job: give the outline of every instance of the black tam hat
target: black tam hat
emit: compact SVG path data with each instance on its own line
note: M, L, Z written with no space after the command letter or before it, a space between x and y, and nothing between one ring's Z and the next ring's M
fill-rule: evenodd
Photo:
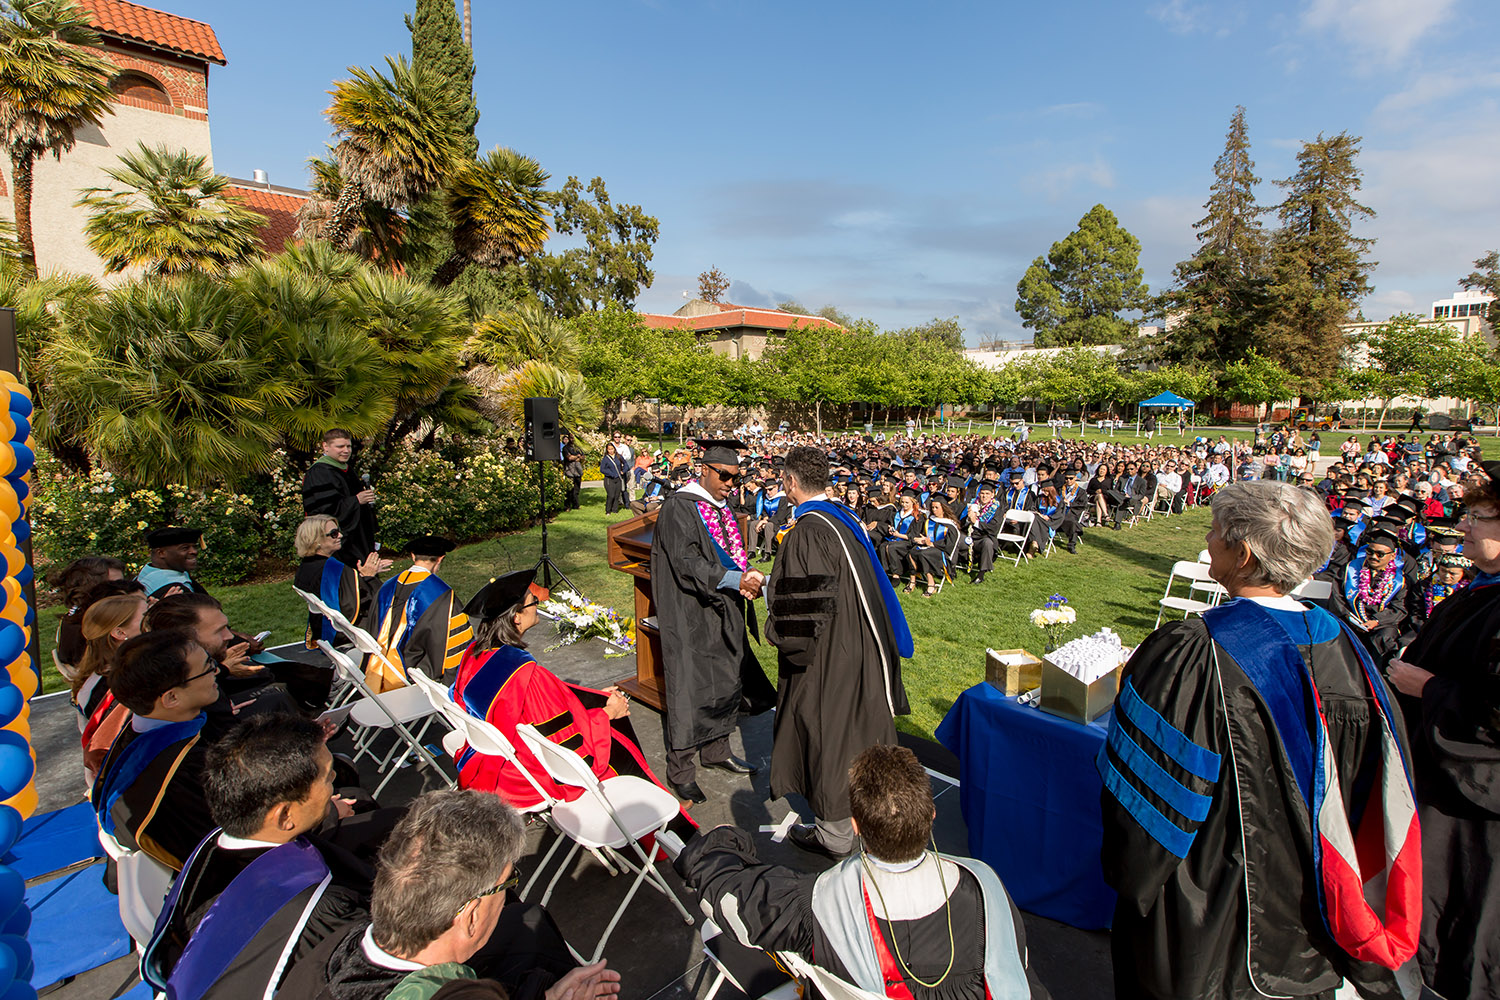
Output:
M494 619L521 602L528 591L532 590L536 572L535 568L507 573L493 579L476 593L464 607L465 613L486 620ZM535 588L539 600L544 599L547 593L543 588Z
M402 551L414 557L433 558L445 555L455 548L455 543L447 539L430 535L421 535L411 539L403 546Z
M1360 541L1362 547L1377 543L1385 545L1394 550L1399 550L1401 546L1397 534L1383 525L1379 525L1363 535Z
M746 444L736 439L705 439L696 441L697 445L704 449L702 457L702 461L709 463L738 466L740 462L739 450L749 448Z
M154 529L146 533L144 537L148 548L154 549L176 545L197 542L201 539L202 529L183 527L168 526Z

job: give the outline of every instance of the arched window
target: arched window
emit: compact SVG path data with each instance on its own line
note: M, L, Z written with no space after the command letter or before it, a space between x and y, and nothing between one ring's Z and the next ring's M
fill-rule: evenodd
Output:
M172 107L171 98L159 82L143 73L132 71L126 71L115 77L111 84L111 90L118 96L131 98L166 107Z

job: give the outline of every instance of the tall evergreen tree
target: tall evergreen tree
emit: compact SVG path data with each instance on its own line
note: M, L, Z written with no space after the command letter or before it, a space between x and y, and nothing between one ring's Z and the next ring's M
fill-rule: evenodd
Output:
M473 95L474 61L469 47L466 43L453 0L416 0L415 14L407 16L406 23L412 37L412 62L418 70L425 68L444 81L452 93L459 109L457 121L463 136L459 153L464 160L476 158L479 146L476 131L479 112Z
M1361 139L1343 132L1305 143L1297 158L1298 171L1290 179L1275 182L1288 193L1276 213L1281 224L1272 241L1271 303L1262 352L1277 361L1304 383L1304 389L1315 389L1317 381L1336 372L1346 342L1340 328L1356 312L1359 302L1373 289L1368 278L1377 263L1367 258L1375 240L1354 235L1355 221L1375 217L1374 210L1358 202L1362 172L1355 163Z
M1194 255L1174 268L1174 286L1163 295L1159 306L1164 314L1177 320L1167 341L1166 353L1172 360L1190 362L1205 360L1224 365L1246 354L1265 302L1266 235L1259 218L1266 210L1257 205L1254 190L1260 179L1254 173L1243 105L1232 116L1224 150L1214 164L1214 182L1205 209L1207 214L1193 225L1199 245Z
M1038 347L1121 343L1133 334L1136 325L1119 314L1124 311L1145 309L1148 303L1148 290L1139 264L1140 242L1119 224L1115 215L1101 204L1093 207L1080 221L1077 229L1051 247L1047 255L1036 258L1018 284L1015 308L1026 326L1034 331L1034 342Z

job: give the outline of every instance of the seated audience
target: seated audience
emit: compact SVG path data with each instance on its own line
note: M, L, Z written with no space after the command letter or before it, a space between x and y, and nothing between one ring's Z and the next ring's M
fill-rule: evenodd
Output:
M1330 607L1332 612L1359 627L1372 651L1383 662L1412 640L1426 615L1420 588L1404 563L1401 544L1396 534L1381 521L1360 536L1358 547L1346 562L1337 557L1321 575L1334 583Z
M521 638L537 621L537 605L548 593L534 583L535 569L505 574L482 588L463 610L481 621L475 639L460 664L452 690L454 700L470 714L495 726L515 746L518 760L532 780L505 759L482 754L465 745L456 756L460 786L497 793L518 810L541 802L533 779L550 798L572 801L584 792L580 787L555 783L519 737L516 726L531 723L549 739L580 754L600 779L622 774L641 777L660 785L644 759L630 722L628 698L617 688L598 691L564 683L534 660Z
M176 880L143 961L143 975L159 991L207 1000L262 996L279 985L286 970L330 936L367 920L374 866L319 834L331 809L345 815L350 807L334 793L334 761L316 722L284 715L250 717L208 750L205 774L207 803L217 829L200 843Z
M698 892L719 926L747 946L796 952L845 981L874 994L916 1000L1046 997L1047 992L1027 968L1024 924L998 877L984 862L927 851L935 815L929 777L909 748L877 744L857 755L849 770L850 801L855 831L862 838L863 850L819 875L761 863L752 836L733 826L715 827L684 847L675 864L688 886Z
M319 598L331 609L337 608L351 623L358 623L376 595L378 572L390 566L390 561L381 559L375 550L356 565L347 564L338 558L344 543L343 533L337 520L329 515L313 515L302 521L296 532L295 549L300 560L294 579L294 587ZM310 611L305 644L308 649L316 648L316 640L324 640L336 645L347 643L324 617Z
M436 680L457 666L474 633L451 587L437 576L445 557L456 546L446 539L425 535L411 539L402 550L412 559L412 566L383 584L368 612L366 625L384 650L386 658L395 668L395 674L375 657L368 658L365 666L368 685L378 693L407 685L405 669L417 668Z
M91 556L77 559L49 575L46 581L59 592L68 610L59 621L55 643L56 658L63 667L76 668L84 652L85 641L81 634L82 618L97 586L108 581L123 581L126 563L113 557Z
M107 675L117 650L122 643L141 634L147 603L144 594L106 597L91 604L83 618L82 634L87 643L71 688L73 705L79 710L85 772L91 784L101 762L129 715L129 710L115 698L110 689Z
M521 881L513 866L524 850L524 823L516 811L492 794L466 790L429 792L415 801L382 847L372 897L370 921L328 938L289 971L280 996L324 1000L374 1000L395 994L404 984L425 983L429 988L452 980L488 977L501 982L513 1000L602 1000L619 993L619 975L601 962L578 968L549 914L536 904L510 901L507 893Z
M101 764L90 798L100 827L128 849L138 849L177 871L188 856L213 827L203 791L207 742L203 737L207 708L219 698L216 677L219 669L186 629L147 632L121 644L109 673L110 692L133 714Z

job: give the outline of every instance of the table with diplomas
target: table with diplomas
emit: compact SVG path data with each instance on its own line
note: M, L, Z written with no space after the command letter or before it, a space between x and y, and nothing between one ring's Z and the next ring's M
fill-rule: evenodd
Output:
M1060 718L1006 696L985 682L963 691L936 731L937 739L961 760L960 804L969 835L970 854L992 866L1020 909L1084 929L1107 928L1111 922L1116 896L1103 880L1100 858L1102 831L1100 800L1102 784L1094 762L1106 739L1109 713L1087 726Z

